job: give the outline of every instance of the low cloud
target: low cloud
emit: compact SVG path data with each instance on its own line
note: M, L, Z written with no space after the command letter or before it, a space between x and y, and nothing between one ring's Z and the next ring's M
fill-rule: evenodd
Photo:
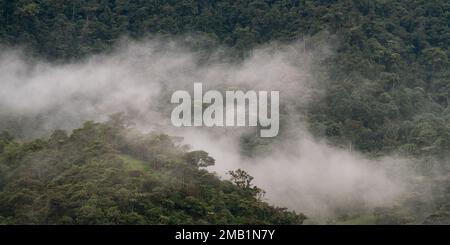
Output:
M0 115L3 119L0 127L9 128L20 125L8 125L8 119L27 118L24 132L32 132L32 136L58 128L71 129L78 127L86 120L105 120L110 113L126 112L142 131L158 130L174 135L184 136L186 142L195 148L207 150L217 161L212 170L224 177L227 170L242 168L248 170L255 178L256 184L266 190L268 201L314 216L332 215L335 210L356 204L369 208L392 204L405 190L407 172L394 170L408 165L408 161L392 157L378 160L372 160L349 150L334 148L311 136L305 128L305 117L302 110L314 94L317 82L313 78L312 72L316 60L328 54L330 50L327 45L318 46L314 52L305 52L301 41L287 45L275 44L267 45L254 50L243 60L225 59L227 50L219 47L205 59L200 52L195 52L175 41L153 38L143 42L123 42L112 54L98 55L70 64L55 64L29 58L17 51L3 51L0 55ZM242 134L252 132L251 128L173 128L170 123L170 110L176 105L170 104L170 96L173 91L182 89L191 90L194 82L202 82L206 89L278 90L285 115L284 133L271 144L266 154L250 157L241 155L240 141Z

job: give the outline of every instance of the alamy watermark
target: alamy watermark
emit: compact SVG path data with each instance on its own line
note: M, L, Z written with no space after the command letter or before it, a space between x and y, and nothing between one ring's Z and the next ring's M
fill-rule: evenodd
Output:
M252 90L244 92L239 90L229 91L225 91L225 107L222 93L216 90L210 90L203 94L202 83L194 83L194 96L192 100L188 91L179 90L173 93L170 102L179 104L172 110L171 119L173 125L178 127L185 126L194 126L198 127L202 126L211 127L216 126L221 127L225 126L230 127L240 127L249 126L253 127L260 126L260 137L274 137L278 135L279 129L279 91L270 91L270 99L268 91L258 91L258 93ZM193 110L193 119L192 116L192 108ZM270 100L270 108L268 106ZM203 105L207 105L206 109Z

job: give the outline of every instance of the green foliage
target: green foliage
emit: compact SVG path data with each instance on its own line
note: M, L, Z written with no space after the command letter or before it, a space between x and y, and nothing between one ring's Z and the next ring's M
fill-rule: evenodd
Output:
M201 150L199 151L194 151L186 153L185 152L184 159L186 162L195 166L204 167L213 166L215 163L215 159L211 158L207 152Z
M249 192L259 200L261 200L263 197L265 193L263 190L258 187L253 185L252 182L254 178L249 174L245 171L241 169L238 169L234 171L228 171L228 173L231 177L231 181L237 186L243 190Z
M208 1L112 1L75 0L68 3L55 0L20 0L16 1L0 1L0 40L4 45L25 45L29 54L46 57L50 60L67 61L100 52L108 52L116 41L125 34L139 40L149 34L157 34L161 36L191 34L206 37L207 41L189 43L193 48L205 52L216 44L225 45L235 52L235 57L244 57L255 46L273 41L287 42L299 39L303 41L306 53L320 46L315 34L327 32L332 39L334 54L317 64L321 69L314 74L318 81L318 90L325 90L324 95L315 97L308 108L307 117L309 128L316 136L327 138L330 144L357 150L372 155L381 155L394 152L410 157L423 160L418 168L421 174L429 175L440 161L442 166L438 169L446 180L450 147L450 49L450 6L446 0L405 0L293 1L282 0ZM127 130L127 122L121 115L117 115L107 124L87 123L69 136L58 130L48 139L23 143L4 133L0 135L0 187L2 185L0 223L126 223L130 222L167 223L228 223L265 222L254 218L271 213L270 223L296 223L296 214L275 211L258 202L241 200L243 194L255 198L255 192L243 191L249 176L235 172L239 186L242 180L244 188L220 181L198 167L207 166L215 163L206 152L186 152L174 143L174 139L166 135L140 135L129 137L117 132ZM102 206L97 202L117 201L98 199L93 194L64 192L63 199L70 196L78 206L73 206L67 201L60 214L53 212L43 183L50 184L58 179L72 191L73 183L64 183L62 176L76 176L79 189L87 192L97 185L86 171L88 167L112 186L137 189L136 195L128 198L143 203L141 207L129 204ZM31 128L42 119L12 119L1 113L0 129L6 129L17 138L33 138L34 133L22 129ZM381 210L369 216L354 218L359 222L377 219L382 223L408 223L411 219L395 208ZM250 156L268 151L271 141L245 135L241 140L242 153ZM425 223L444 223L448 218L446 190L439 190L440 203ZM142 178L143 191L131 184ZM261 206L252 213L250 206L257 203ZM192 200L180 196L180 192L198 199ZM151 201L141 202L141 194ZM39 171L29 166L34 165L43 167ZM115 177L103 176L112 172ZM114 168L104 163L115 163ZM185 209L191 204L192 210Z
M201 168L213 164L214 160L204 151L186 152L183 146L176 146L169 136L157 134L143 135L131 129L110 121L103 124L91 122L86 122L82 128L75 129L70 136L60 130L55 131L48 139L38 139L24 143L16 142L6 134L2 134L2 143L6 145L0 155L0 223L5 224L242 224L246 223L273 224L301 224L305 216L270 206L255 197L253 192L242 191L240 187L223 180Z
M305 38L320 33L329 33L335 41L334 54L318 65L324 67L326 71L319 75L321 87L326 87L326 94L311 103L308 115L311 130L317 135L326 137L334 144L351 146L361 151L373 153L384 153L406 148L415 143L419 151L413 152L417 156L422 156L421 148L436 146L438 151L445 151L445 144L440 132L435 136L425 128L404 128L406 122L414 123L427 112L439 117L449 105L450 87L448 83L450 76L449 62L450 32L448 22L450 7L445 0L383 1L287 1L283 0L269 1L148 1L103 1L81 0L64 3L54 0L38 1L22 0L0 2L0 40L4 43L14 45L21 44L27 46L31 53L44 56L50 59L69 60L100 52L109 51L114 43L125 34L138 39L150 34L201 34L212 42L230 46L240 57L257 45L276 40L285 42L303 38L306 53L318 46L317 38ZM245 153L251 155L254 149L259 149L260 142L245 138L246 143L242 145ZM194 49L208 49L208 42L190 42ZM418 146L413 139L419 134L423 135Z

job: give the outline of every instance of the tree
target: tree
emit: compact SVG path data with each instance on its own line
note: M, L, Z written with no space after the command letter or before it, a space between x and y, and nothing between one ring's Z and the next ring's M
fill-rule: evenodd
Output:
M197 150L199 151L193 151L186 153L185 152L184 158L186 161L188 163L195 166L202 167L206 167L215 165L215 159L211 157L210 157L208 153L202 150Z
M231 181L236 185L242 189L246 191L250 191L258 200L262 199L265 193L266 192L256 186L253 186L252 182L254 178L249 174L245 171L241 169L238 169L234 171L228 171L228 174L231 175Z

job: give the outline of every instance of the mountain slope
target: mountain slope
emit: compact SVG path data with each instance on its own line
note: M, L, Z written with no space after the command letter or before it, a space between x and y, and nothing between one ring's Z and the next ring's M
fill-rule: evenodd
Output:
M20 143L3 133L0 150L0 223L9 224L301 224L305 216L270 206L258 198L259 189L251 185L241 186L222 180L200 167L212 164L213 160L203 151L187 152L180 146L175 145L168 135L142 135L110 122L105 124L86 122L83 128L77 129L68 137L63 131L55 131L49 139L37 139L31 142ZM235 178L237 184L240 178Z

